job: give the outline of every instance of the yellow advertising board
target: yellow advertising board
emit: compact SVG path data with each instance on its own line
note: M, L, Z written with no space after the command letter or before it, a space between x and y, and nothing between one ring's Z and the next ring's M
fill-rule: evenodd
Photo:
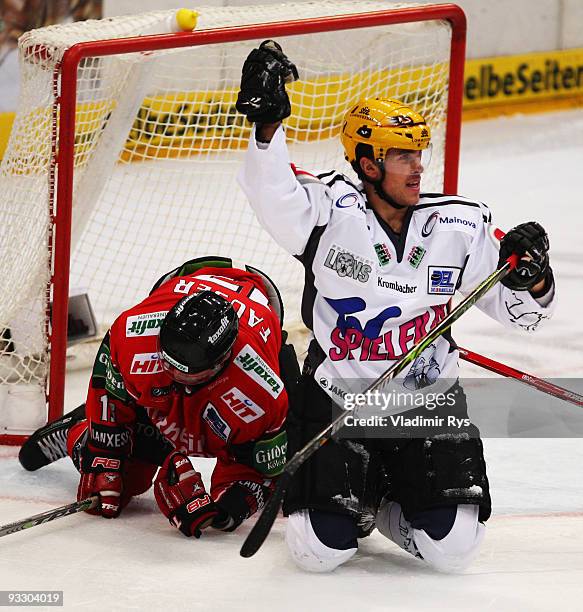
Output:
M466 61L464 84L464 120L485 114L489 116L506 113L522 111L534 112L583 105L583 48L558 51L551 51L512 56L474 59Z

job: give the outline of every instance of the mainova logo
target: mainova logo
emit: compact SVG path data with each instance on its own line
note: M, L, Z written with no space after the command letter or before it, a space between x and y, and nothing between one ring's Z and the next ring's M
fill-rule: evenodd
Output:
M421 231L422 237L427 238L432 232L437 222L440 217L440 213L438 211L434 211L428 218L423 226Z
M440 224L455 224L467 227L474 229L477 227L475 222L464 218L459 218L455 216L452 217L446 216L439 218Z
M357 194L353 193L349 193L340 197L336 202L336 207L340 209L346 209L350 208L355 207L361 212L366 212L365 208L362 204Z

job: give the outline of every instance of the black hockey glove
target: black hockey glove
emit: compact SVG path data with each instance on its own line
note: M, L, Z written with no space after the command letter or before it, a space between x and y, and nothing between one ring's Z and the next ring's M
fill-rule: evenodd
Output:
M284 119L291 114L291 105L285 87L285 83L293 82L299 78L297 68L287 57L283 52L280 45L271 39L262 42L259 48L252 50L244 63L242 71L241 85L236 104L236 109L247 117L250 122L263 124L275 123Z
M271 493L269 487L263 485L252 481L237 481L232 484L220 498L216 503L219 513L213 521L211 526L216 529L228 532L234 531L242 522L258 511L262 509L265 502L269 497Z
M521 224L510 230L502 239L500 243L500 254L498 266L502 266L511 254L516 253L520 259L517 267L513 270L501 281L503 285L513 290L521 291L530 289L550 274L549 257L548 258L549 242L547 234L541 225L533 221Z

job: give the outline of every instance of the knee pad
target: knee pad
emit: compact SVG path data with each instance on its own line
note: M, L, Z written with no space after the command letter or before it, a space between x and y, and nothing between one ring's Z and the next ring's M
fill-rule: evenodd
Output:
M159 467L140 460L130 458L126 460L123 472L123 490L122 497L128 497L128 502L131 497L143 494L152 486L152 482Z
M287 519L286 532L286 544L295 563L303 570L313 572L330 572L350 559L357 552L357 547L342 550L329 547L320 541L315 532L310 519L309 510L299 510L291 514Z
M448 534L440 540L434 540L423 530L414 529L414 537L415 543L424 560L438 570L447 573L454 573L463 571L476 558L485 533L485 526L478 522L479 505L471 504L459 504L454 524Z
M422 529L416 529L406 520L398 503L390 502L381 506L376 520L377 530L390 539L406 551L423 560L437 570L446 573L455 573L464 571L477 555L485 533L485 526L478 522L479 507L474 504L458 504L454 524L447 534L439 540L434 540Z

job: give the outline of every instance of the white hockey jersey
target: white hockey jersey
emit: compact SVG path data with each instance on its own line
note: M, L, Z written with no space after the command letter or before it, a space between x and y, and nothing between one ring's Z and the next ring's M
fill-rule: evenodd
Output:
M335 401L341 399L346 391L360 391L377 378L446 316L448 302L456 291L468 293L496 268L499 255L499 240L503 233L492 225L490 210L483 204L463 197L438 194L422 194L419 204L408 211L400 235L395 234L367 203L363 188L346 177L333 171L317 177L296 168L290 162L283 129L279 128L269 145L257 145L253 135L238 179L260 222L279 244L303 263L307 273L301 310L304 323L313 332L317 345L312 342L308 362L317 382ZM541 298L535 299L526 291L516 292L498 284L477 303L478 308L505 325L533 331L552 314L555 305L554 286ZM401 376L403 386L412 389L421 388L441 379L455 381L458 376L458 351L450 334L446 333L426 349Z

